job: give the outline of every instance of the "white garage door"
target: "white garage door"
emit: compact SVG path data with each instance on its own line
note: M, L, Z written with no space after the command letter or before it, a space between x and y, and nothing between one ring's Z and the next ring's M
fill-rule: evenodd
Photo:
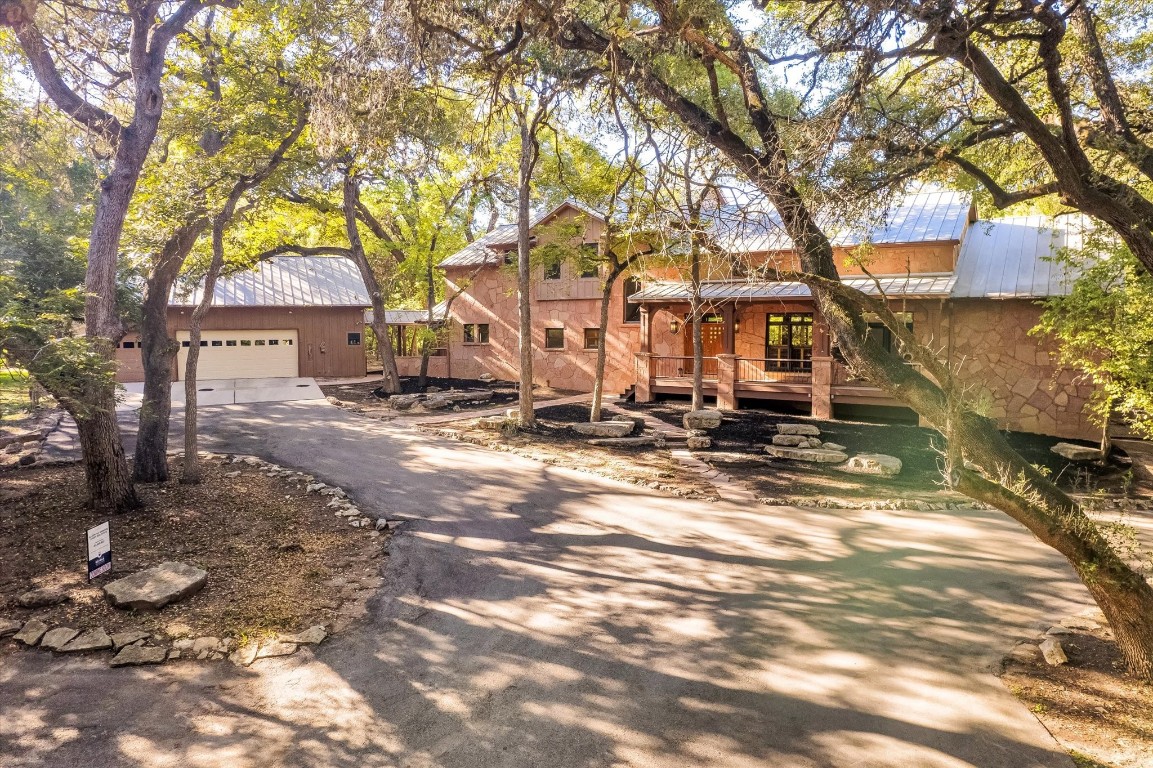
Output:
M296 377L299 371L297 330L211 330L202 332L201 345L197 375L198 380L243 378ZM184 379L189 335L186 330L177 334L181 345L178 361L178 378Z

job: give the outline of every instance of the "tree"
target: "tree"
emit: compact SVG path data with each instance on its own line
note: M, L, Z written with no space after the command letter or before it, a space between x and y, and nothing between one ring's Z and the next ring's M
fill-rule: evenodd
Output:
M25 4L19 0L1 0L0 23L13 34L36 81L54 105L92 135L112 148L111 168L101 181L87 251L85 312L85 339L94 357L113 364L115 346L125 330L116 303L120 243L124 224L140 175L158 130L164 106L164 77L169 46L193 18L216 0L186 0L174 6L167 18L160 15L167 5L159 0L127 0L123 3L101 2L79 15L62 8L51 10L52 3ZM91 506L116 513L139 506L116 424L114 379L104 376L52 382L69 388L55 393L44 383L76 420L83 454ZM99 101L90 98L91 83L71 81L73 72L85 73L96 63L112 76ZM53 49L61 40L76 39L91 43L107 41L98 51L79 46ZM61 25L61 36L54 35L56 25ZM117 104L111 111L101 104Z

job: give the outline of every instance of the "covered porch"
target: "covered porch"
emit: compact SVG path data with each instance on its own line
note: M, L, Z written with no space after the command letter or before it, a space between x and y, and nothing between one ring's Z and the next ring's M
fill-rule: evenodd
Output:
M717 281L702 284L702 374L705 396L715 398L718 409L735 409L750 401L786 401L809 407L814 418L832 418L837 405L901 407L901 403L857 377L836 358L826 323L802 283ZM689 286L678 283L656 283L629 298L641 305L641 349L636 356L636 400L647 403L664 395L691 395L694 365L690 319ZM952 286L952 275L925 275L878 279L890 305L919 336L937 336L946 320L944 300ZM874 324L879 343L891 344L888 330L878 322ZM879 294L874 283L855 280L865 290Z

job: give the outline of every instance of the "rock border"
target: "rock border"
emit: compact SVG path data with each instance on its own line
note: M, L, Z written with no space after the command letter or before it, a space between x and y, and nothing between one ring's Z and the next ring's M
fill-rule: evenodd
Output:
M61 654L112 651L111 668L153 665L175 660L218 661L226 658L240 666L249 666L258 659L291 655L301 647L318 645L336 632L336 628L317 625L296 633L279 633L240 645L233 637L218 638L209 636L178 638L167 645L163 639L143 630L125 630L109 635L103 627L87 627L51 626L34 617L22 621L0 617L0 640L11 639L29 649L43 650ZM346 518L350 527L366 530L371 538L379 538L396 530L403 523L383 517L374 518L364 513L342 488L317 481L313 475L283 467L251 455L198 452L204 461L218 461L223 465L244 464L271 478L278 478L304 486L307 493L331 497L328 505L336 516ZM183 458L183 451L170 451L169 455L177 459ZM223 474L227 478L240 476L240 469Z

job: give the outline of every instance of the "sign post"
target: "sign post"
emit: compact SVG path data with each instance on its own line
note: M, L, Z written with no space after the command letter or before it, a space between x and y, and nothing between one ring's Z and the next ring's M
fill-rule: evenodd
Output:
M90 581L110 570L112 561L109 525L107 521L95 527L87 530L88 581Z

